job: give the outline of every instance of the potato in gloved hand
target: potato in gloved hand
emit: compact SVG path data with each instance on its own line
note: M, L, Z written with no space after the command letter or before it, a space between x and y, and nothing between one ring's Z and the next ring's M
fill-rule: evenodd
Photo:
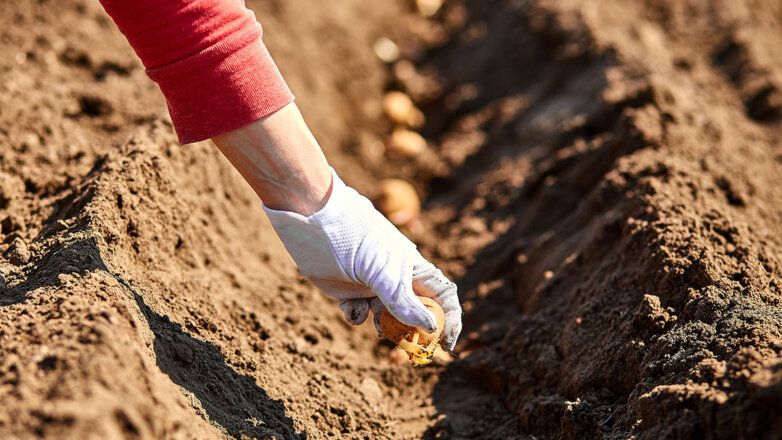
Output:
M410 361L416 366L426 365L432 362L435 350L439 344L439 338L443 331L445 320L445 316L443 310L434 300L424 297L419 297L419 299L435 316L437 323L437 328L430 332L406 325L400 322L386 310L382 312L380 320L380 326L383 336L395 343L408 354Z
M418 252L415 245L373 207L370 201L348 186L332 171L333 181L331 193L325 207L308 217L292 212L274 210L264 206L274 228L304 276L328 295L340 300L340 307L351 324L362 324L372 309L376 327L381 333L379 322L385 309L402 323L428 331L433 331L438 327L436 318L414 293L431 299L443 308L444 322L441 343L446 350L452 350L461 330L461 307L458 300L456 286Z

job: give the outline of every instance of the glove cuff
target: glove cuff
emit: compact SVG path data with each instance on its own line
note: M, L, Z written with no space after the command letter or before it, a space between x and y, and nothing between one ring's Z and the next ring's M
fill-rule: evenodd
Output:
M344 183L332 167L332 190L324 207L308 217L293 212L276 210L263 206L275 230L302 271L302 276L315 277L335 272L333 265L318 260L336 260L341 271L351 280L357 283L363 283L356 275L355 266L356 251L370 230L379 232L387 237L397 237L395 245L415 249L415 244L405 237L381 214L377 211L369 200Z

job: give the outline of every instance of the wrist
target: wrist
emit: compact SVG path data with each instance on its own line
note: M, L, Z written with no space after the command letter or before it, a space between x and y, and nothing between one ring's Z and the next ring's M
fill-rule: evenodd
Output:
M294 103L271 115L240 128L213 138L214 142L255 191L266 206L274 209L294 212L307 216L317 211L324 206L329 196L332 183L331 171L319 145L305 123Z
M310 216L323 208L326 204L332 191L333 185L329 168L327 166L325 175L319 170L305 170L302 174L294 176L281 176L277 179L264 181L266 187L261 190L254 188L264 204L268 207L277 210L295 212L304 216Z

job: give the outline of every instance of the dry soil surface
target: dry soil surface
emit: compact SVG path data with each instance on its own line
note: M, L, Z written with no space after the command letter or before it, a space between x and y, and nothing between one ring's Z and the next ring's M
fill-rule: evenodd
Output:
M348 182L371 196L381 177L402 177L414 183L425 199L420 227L405 230L424 253L458 282L466 327L454 357L417 370L398 362L370 326L351 327L330 300L302 280L264 217L258 199L210 143L178 146L161 96L97 0L19 2L0 0L0 268L7 282L0 289L0 438L96 438L423 439L509 438L782 439L782 45L782 3L774 0L530 0L451 0L430 20L418 16L408 1L249 1L266 29L264 37L329 159ZM382 140L393 128L381 113L381 94L391 89L407 92L425 113L429 150L414 158L385 157ZM384 35L400 44L402 60L386 65L372 53L373 42Z

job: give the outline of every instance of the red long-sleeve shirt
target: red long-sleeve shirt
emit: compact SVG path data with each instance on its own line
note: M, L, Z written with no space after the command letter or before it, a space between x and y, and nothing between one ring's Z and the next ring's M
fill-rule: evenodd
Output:
M181 143L197 142L236 129L269 115L293 101L293 96L261 40L262 30L253 13L244 6L243 0L101 0L105 9L126 37L146 68L147 75L158 84L166 99L173 124Z

